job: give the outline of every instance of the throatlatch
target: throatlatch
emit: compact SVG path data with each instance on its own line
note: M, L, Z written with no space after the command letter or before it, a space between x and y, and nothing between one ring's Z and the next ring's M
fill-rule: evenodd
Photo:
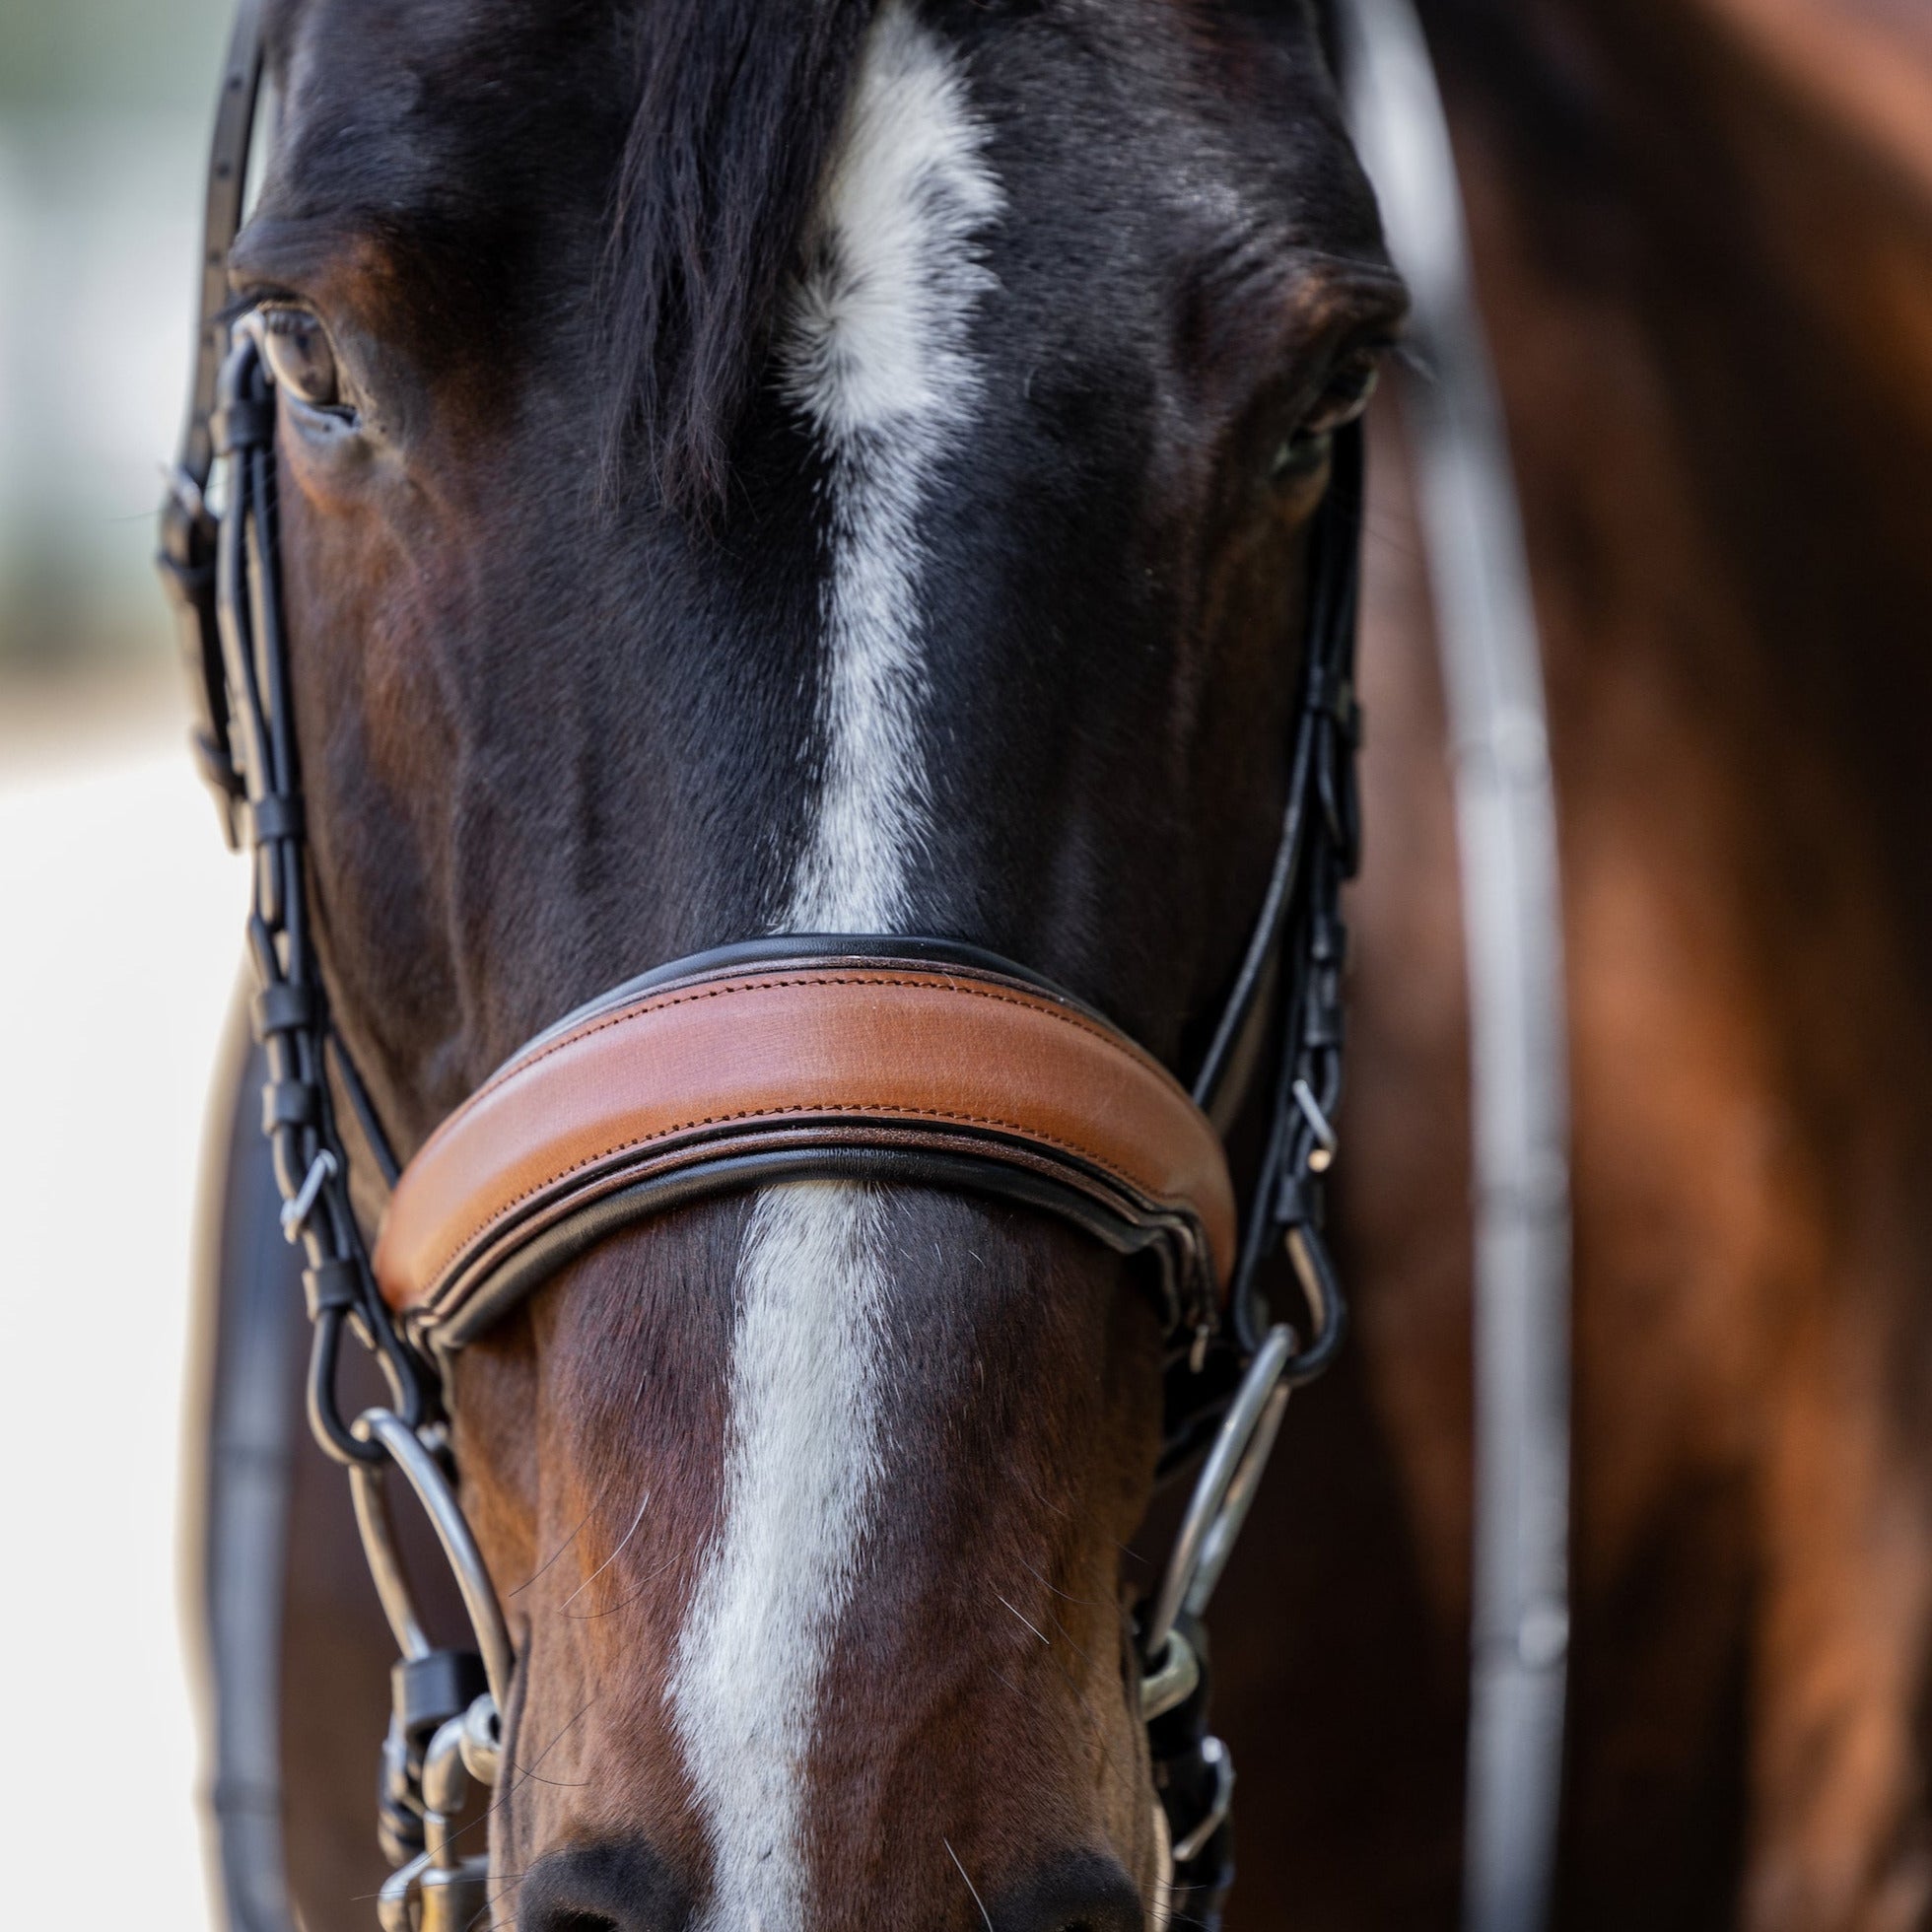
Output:
M261 67L257 0L242 0L229 55L211 157L196 357L186 424L162 519L162 574L181 614L201 760L232 843L245 834L253 873L247 943L258 984L251 1016L269 1068L262 1108L288 1240L302 1243L312 1342L307 1406L315 1439L349 1474L369 1565L401 1653L382 1766L380 1837L395 1869L380 1899L385 1932L454 1932L487 1908L487 1859L460 1851L454 1822L471 1781L494 1782L515 1658L499 1604L455 1495L439 1363L613 1222L700 1192L815 1172L989 1191L1061 1215L1121 1250L1159 1253L1168 1284L1167 1469L1208 1450L1163 1584L1138 1615L1139 1695L1171 1860L1170 1905L1211 1928L1231 1875L1228 1817L1234 1770L1208 1729L1203 1613L1245 1516L1291 1390L1329 1365L1344 1336L1344 1306L1322 1235L1322 1186L1335 1156L1343 1047L1341 888L1358 860L1353 661L1361 501L1361 434L1352 425L1335 435L1332 485L1312 531L1306 656L1281 836L1250 942L1191 1094L1112 1023L1022 965L901 934L794 938L657 969L533 1042L400 1173L329 1013L309 915L305 811L284 627L276 500L276 391L253 313L230 323L224 264L239 224ZM487 1217L391 1299L412 1309L407 1334L385 1301L353 1208L337 1100L352 1109L400 1220L450 1172L437 1146L464 1140L509 1080L547 1081L564 1064L572 1027L662 1012L662 986L815 984L814 1024L853 1004L831 961L874 1003L842 1039L870 1038L890 1002L1006 1000L998 1028L1032 1025L1068 1046L1028 1105L1007 1115L921 1099L920 1027L910 1026L895 1063L827 1063L814 1109L747 1127L741 1106L628 1141L630 1165L566 1162L536 1210ZM471 1648L440 1651L425 1633L397 1556L384 1484L398 1471L431 1521L473 1626ZM1276 1055L1264 1157L1240 1225L1220 1144L1260 1056ZM371 1352L388 1383L389 1406L346 1415L336 1393L344 1337ZM1256 1271L1282 1244L1307 1303L1302 1324L1268 1326ZM627 1064L639 1118L662 1115L649 1055ZM485 1134L467 1186L486 1188Z

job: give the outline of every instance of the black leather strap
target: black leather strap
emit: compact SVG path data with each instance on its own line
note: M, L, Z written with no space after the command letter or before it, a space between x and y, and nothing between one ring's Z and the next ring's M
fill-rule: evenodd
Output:
M445 1361L496 1323L563 1267L620 1228L700 1200L789 1180L831 1179L966 1192L1052 1213L1123 1255L1150 1253L1160 1262L1154 1284L1163 1325L1171 1332L1182 1328L1183 1302L1173 1259L1188 1233L1182 1226L1109 1211L1103 1197L1075 1192L1043 1173L944 1152L830 1145L737 1154L634 1185L582 1206L567 1218L495 1265L486 1256L472 1278L457 1282L451 1296L458 1312L431 1324L420 1341Z
M721 974L773 961L841 961L868 965L890 962L941 967L955 966L974 973L1011 979L1107 1029L1116 1027L1110 1018L1045 975L991 950L955 940L916 935L784 933L764 938L733 942L661 964L610 988L563 1016L517 1050L511 1060L519 1059L602 1013L624 1006L644 995L672 982Z
M227 259L242 219L262 66L260 0L240 0L224 75L209 168L193 365L186 415L161 521L160 568L178 616L194 713L194 750L235 845L243 804L254 856L250 941L261 983L255 1015L266 1078L263 1123L292 1232L306 1250L305 1291L313 1328L309 1386L310 1425L325 1451L346 1464L379 1459L375 1443L345 1427L334 1385L343 1335L374 1350L405 1427L421 1428L441 1399L431 1368L402 1341L378 1294L348 1193L348 1159L334 1117L329 1059L388 1182L395 1163L351 1061L332 1038L309 916L301 779L290 705L274 519L274 384L252 338L236 339L228 319ZM1259 1334L1251 1299L1256 1262L1285 1232L1311 1305L1331 1305L1298 1368L1302 1378L1324 1363L1342 1328L1320 1230L1320 1196L1341 1073L1339 887L1355 862L1353 644L1360 524L1360 437L1352 427L1337 436L1335 481L1314 531L1306 669L1282 834L1263 906L1195 1090L1202 1108L1225 1125L1282 984L1279 1066L1267 1150L1240 1258L1231 1336L1169 1366L1168 1458L1184 1453L1230 1384L1227 1370ZM456 1347L544 1274L622 1223L725 1186L802 1170L798 1148L740 1154L617 1191L524 1245L477 1290L437 1344ZM1158 1224L1110 1212L1105 1198L930 1147L839 1146L835 1140L807 1151L816 1172L993 1193L1066 1215L1120 1251L1170 1250ZM1167 1802L1178 1821L1199 1811L1203 1740L1198 1722L1155 1744ZM1228 1872L1224 1828L1178 1874L1196 1918L1212 1923ZM906 940L898 948L985 969L988 956L942 941ZM211 516L205 494L219 448L228 485L223 518ZM636 997L684 960L616 989L590 1008ZM1024 974L1048 998L1078 1005L1059 990ZM726 968L747 948L724 948L713 958ZM386 1824L406 1830L407 1812L389 1809Z
M198 298L187 406L160 520L158 566L169 600L176 610L181 656L189 687L192 743L197 763L216 799L230 848L241 840L234 808L243 794L230 743L230 713L216 610L215 563L218 529L204 500L216 452L212 427L222 367L229 348L227 265L244 207L247 164L259 98L262 56L260 0L240 0L228 48L211 146L198 275Z

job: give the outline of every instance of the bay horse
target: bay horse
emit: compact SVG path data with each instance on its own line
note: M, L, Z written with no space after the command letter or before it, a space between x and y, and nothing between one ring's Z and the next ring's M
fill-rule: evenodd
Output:
M513 1050L640 968L760 934L837 934L934 935L947 973L1022 959L992 997L1024 1007L1038 973L1164 1081L1213 1061L1281 848L1300 688L1316 676L1323 506L1404 310L1310 9L838 0L778 16L751 3L276 0L264 12L276 112L259 198L226 257L236 342L212 429L232 467L221 553L223 646L258 865L255 945L285 1226L310 1239L310 1307L331 1339L375 1314L314 1224L381 1221L380 1279L412 1183ZM1146 1512L1162 1438L1165 1323L1139 1265L1054 1216L915 1179L890 1186L820 1178L679 1199L554 1264L543 1287L443 1359L450 1460L508 1632L486 1651L494 1716L434 1750L492 1775L489 1910L528 1932L852 1924L1125 1928L1164 1919L1169 1847L1150 1761L1125 1549ZM335 1417L332 1339L310 1407L340 1461L369 1445ZM1269 1207L1280 1176L1231 1108L1232 1148ZM339 1112L352 1162L284 1153ZM398 1425L421 1492L446 1447ZM340 1057L321 1072L320 995Z
M1575 1136L1575 1620L1558 1925L1870 1932L1932 1924L1927 1593L1932 1522L1925 1335L1927 1044L1932 1041L1924 644L1932 611L1932 22L1921 7L1799 0L1440 0L1423 10L1450 104L1482 299L1511 436L1544 646L1561 830ZM1350 908L1357 938L1342 1246L1356 1292L1355 1346L1302 1405L1215 1618L1217 1690L1244 1780L1242 1870L1230 1916L1306 1927L1451 1925L1456 1911L1469 1608L1468 1056L1444 724L1404 426L1387 418L1371 448L1363 643L1367 861ZM1291 1823L1263 1839L1257 1812Z
M1871 0L1435 0L1423 10L1447 86L1546 639L1563 839L1577 1132L1577 1620L1560 1924L1884 1932L1931 1923L1922 1286L1928 1042L1922 731L1931 499L1932 53L1914 10ZM1470 1415L1465 1009L1440 702L1400 419L1372 420L1364 624L1368 859L1356 892L1351 1078L1338 1238L1358 1292L1354 1346L1304 1398L1216 1609L1216 1720L1243 1770L1236 1927L1449 1926L1456 1916L1467 1668ZM997 136L1002 211L979 245L1023 251L1033 279L998 263L972 331L1019 326L1000 290L1052 291L1057 343L1129 330L1118 387L1065 418L1055 457L1104 485L1117 407L1145 434L1156 330L1141 335L1169 192L1202 185L1196 101L1176 119L1177 48L1220 23L1212 79L1232 120L1262 114L1279 69L1243 60L1269 8L925 11L971 41L975 108L1035 108ZM331 1471L295 1456L278 1741L254 1799L287 1815L287 1869L307 1926L363 1926L380 1876L365 1798L388 1644ZM677 862L647 891L629 843L742 824L728 780L674 797L685 764L606 763L600 741L645 694L613 660L570 727L600 749L522 796L515 759L469 761L459 790L500 800L482 835L501 842L520 816L584 826L547 888L586 909L607 866L615 914L661 950L659 892L691 891ZM500 42L499 84L441 94L452 127L433 141L409 118L463 62L454 31L446 64L390 62L368 113L312 96L309 123L367 164L363 218L374 226L402 135L417 187L448 179L455 126L534 111L520 93L549 68ZM509 1600L657 1667L688 1583L626 1547L566 1612L559 1608L630 1530L642 1493L604 1509L587 1558L568 1511L533 1553L556 1562ZM1075 601L1029 657L1015 699L1075 705L1051 668L1122 671L1097 644L1107 598L1155 593L1114 581L1118 520L1028 520L1051 465L977 514ZM374 830L402 798L426 814L454 765L420 740L421 794L371 781L348 692L322 692L371 873L396 872L371 924L424 902L404 873L424 839ZM1087 791L1097 747L1065 709L1018 726L1034 758L1071 750L1062 804L983 825L1018 862L1080 837L1075 813L1142 809L1146 772ZM442 256L449 342L527 341L535 320L494 322L509 260L452 240ZM565 247L535 210L544 146L504 142L470 164L500 190L500 245ZM602 1762L570 1730L533 1736L518 1807L586 1805ZM496 1378L536 1391L589 1315L560 1281ZM1268 163L1306 182L1346 167L1326 84L1311 118ZM683 601L782 559L715 510L688 527L738 535L717 574L652 588ZM945 649L953 613L1012 616L1007 571L944 570ZM476 598L543 539L576 473L473 569ZM450 669L398 638L384 668L392 713ZM587 943L505 893L480 898L529 948ZM520 658L502 703L547 718L575 694ZM544 640L567 575L500 592ZM607 1459L651 1453L633 1391L619 1387ZM994 413L958 432L1022 470L1013 417ZM635 958L599 919L599 947L557 1005ZM652 1233L597 1261L653 1287ZM687 187L704 144L665 132L657 161ZM1068 189L1026 201L1002 141ZM922 567L942 567L966 498L950 493ZM1068 1666L1070 1628L1002 1587ZM598 307L540 317L596 350ZM1000 35L1044 63L1036 81L983 53ZM695 758L710 714L652 726ZM604 209L586 189L578 248L602 248ZM485 411L492 371L531 365L477 354L472 410ZM1123 276L1090 304L1070 285L1107 259ZM727 463L727 504L778 469ZM420 964L419 1015L446 1010L433 964ZM909 1816L931 1796L923 1762L904 1776ZM793 795L750 749L745 783ZM629 772L631 809L596 815ZM921 1200L893 1215L978 1211Z

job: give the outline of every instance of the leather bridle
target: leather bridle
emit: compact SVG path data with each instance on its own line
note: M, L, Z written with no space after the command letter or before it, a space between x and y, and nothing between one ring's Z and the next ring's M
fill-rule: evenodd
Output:
M1342 1076L1343 886L1358 860L1353 664L1362 470L1359 432L1337 435L1332 485L1313 531L1305 658L1282 831L1251 938L1202 1063L1188 1087L1101 1014L1024 966L955 943L904 935L784 935L670 963L609 992L524 1047L401 1167L328 1010L309 910L304 797L290 690L276 517L275 389L252 316L231 322L225 265L240 220L262 66L258 0L241 0L213 135L195 359L186 422L162 519L162 574L180 614L199 756L232 845L245 840L251 862L252 1023L269 1070L262 1104L289 1240L302 1242L312 1338L307 1401L316 1441L349 1471L371 1568L400 1648L381 1804L382 1844L396 1869L380 1904L385 1927L461 1925L484 1899L481 1861L456 1856L449 1829L469 1777L494 1782L514 1657L500 1609L454 1495L443 1396L447 1358L610 1229L702 1196L809 1175L969 1190L1043 1210L1123 1252L1156 1257L1167 1337L1165 1469L1208 1450L1168 1571L1139 1618L1140 1693L1178 1895L1191 1917L1213 1923L1229 1879L1227 1752L1207 1733L1201 1616L1244 1515L1291 1388L1321 1373L1340 1346L1345 1311L1320 1229ZM476 1628L475 1652L438 1651L424 1634L394 1551L381 1479L393 1465L427 1509ZM1222 1144L1259 1064L1276 1057L1263 1154L1241 1215ZM390 1197L373 1257L353 1208L338 1106L346 1106ZM1269 1322L1255 1280L1261 1259L1283 1242L1308 1305L1304 1334ZM370 1350L388 1382L390 1405L349 1418L337 1404L343 1339Z
M428 1351L451 1352L573 1256L616 1227L705 1194L793 1178L827 1177L963 1188L1054 1211L1120 1252L1158 1255L1168 1328L1210 1341L1236 1239L1233 1194L1221 1145L1205 1116L1164 1068L1065 992L996 956L933 940L785 936L677 961L604 995L527 1045L446 1121L403 1171L385 1215L373 1266L384 1299Z

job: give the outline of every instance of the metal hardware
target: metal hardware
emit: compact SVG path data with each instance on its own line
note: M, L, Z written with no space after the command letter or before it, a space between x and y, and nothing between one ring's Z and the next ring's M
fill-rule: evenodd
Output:
M1296 1351L1294 1332L1283 1324L1275 1326L1256 1354L1203 1467L1141 1637L1141 1658L1150 1666L1166 1659L1178 1617L1184 1608L1198 1615L1211 1594L1240 1530L1273 1444L1290 1392L1280 1379Z
M1198 1687L1201 1675L1199 1658L1190 1642L1179 1629L1170 1627L1157 1654L1158 1662L1143 1670L1140 1685L1140 1713L1143 1724L1148 1724L1186 1701Z
M479 1932L489 1907L488 1859L480 1854L448 1868L439 1866L424 1852L392 1873L378 1896L378 1913L382 1932Z
M1306 1163L1309 1171L1319 1174L1328 1171L1340 1146L1336 1132L1317 1101L1312 1088L1306 1078L1296 1077L1291 1086L1292 1096L1315 1138L1316 1146L1309 1152Z
M469 1793L472 1709L448 1719L437 1730L425 1755L420 1786L426 1843L424 1851L394 1872L379 1894L379 1914L385 1932L470 1932L489 1905L489 1862L484 1853L461 1858L455 1850L456 1821Z
M461 1809L468 1790L468 1772L463 1754L468 1718L467 1712L448 1720L437 1732L426 1755L423 1782L423 1794L429 1821L426 1841L432 1860L442 1869L449 1869L454 1855L448 1850L449 1820Z
M1403 406L1452 738L1470 1002L1475 1227L1476 1445L1471 1677L1463 1906L1468 1932L1537 1932L1552 1916L1563 1761L1570 1430L1568 1135L1560 873L1536 613L1505 430L1475 289L1455 158L1425 36L1412 0L1351 0L1337 9L1348 121L1380 205L1391 253L1410 286L1414 358L1434 379L1406 380Z
M1195 1578L1186 1595L1184 1608L1191 1616L1203 1616L1237 1541L1270 1457L1292 1390L1285 1376L1274 1389L1265 1406L1248 1453L1243 1457L1220 1509L1205 1536Z
M350 1469L352 1498L368 1567L399 1650L406 1659L415 1660L429 1656L432 1646L419 1621L395 1542L380 1464L355 1464Z
M399 1416L383 1409L370 1409L357 1419L352 1431L359 1439L377 1441L409 1484L431 1523L461 1595L498 1711L507 1709L514 1653L493 1585L458 1503L434 1454ZM429 1647L396 1552L380 1467L358 1464L351 1471L359 1525L364 1527L365 1552L393 1633L407 1656L425 1655Z
M391 1873L378 1894L378 1913L382 1932L415 1932L412 1904L423 1875L430 1867L430 1854L425 1851Z
M488 1859L480 1854L447 1869L434 1864L421 1876L419 1932L479 1932L489 1907L490 1896Z
M499 1781L501 1769L502 1736L501 1709L493 1695L475 1698L466 1712L462 1746L464 1763L477 1782L494 1787Z
M1202 1760L1214 1769L1216 1781L1214 1797L1207 1815L1186 1836L1171 1846L1171 1858L1176 1865L1184 1865L1199 1857L1230 1814L1235 1777L1232 1756L1219 1738L1209 1735L1202 1739L1200 1749Z
M294 1198L284 1203L280 1211L280 1223L286 1240L293 1245L298 1241L325 1183L339 1172L337 1160L330 1151L324 1148L317 1152L299 1191Z
M476 1668L474 1659L435 1651L421 1621L397 1549L381 1464L357 1462L349 1467L352 1494L367 1563L404 1662L398 1666L397 1705L383 1749L383 1829L393 1857L408 1849L420 1818L424 1851L397 1868L380 1894L379 1911L385 1932L462 1932L488 1904L488 1858L458 1859L452 1847L453 1820L463 1807L471 1780L494 1786L501 1766L501 1720L515 1659L499 1604L471 1533L433 1448L392 1412L372 1408L352 1425L356 1439L376 1444L405 1478L429 1519L460 1592L490 1688L438 1725L417 1767L411 1757L422 1731L405 1728L405 1711L421 1691L409 1688L413 1665L429 1669L439 1687L448 1684L445 1673ZM448 1696L448 1689L438 1688L431 1698Z

